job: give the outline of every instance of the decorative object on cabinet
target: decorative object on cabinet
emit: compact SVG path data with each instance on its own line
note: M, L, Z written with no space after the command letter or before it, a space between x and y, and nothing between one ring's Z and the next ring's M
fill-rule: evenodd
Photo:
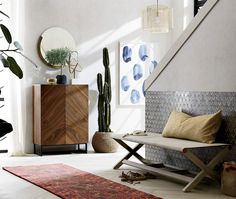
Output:
M57 83L57 79L55 78L48 78L47 81L48 84L51 85L56 85Z
M33 85L33 100L34 132L33 141L35 148L35 154L42 155L45 151L43 150L49 146L76 145L78 145L78 151L80 151L80 145L83 144L85 149L84 152L87 152L88 134L88 85Z
M46 55L45 58L48 62L50 64L54 66L56 66L60 67L60 75L58 75L56 76L57 82L57 84L65 84L67 83L67 79L66 75L63 75L63 71L62 70L66 65L67 59L69 55L70 51L68 48L55 48L57 49L52 49L48 51L46 51Z
M109 64L109 56L108 49L104 47L103 52L103 64L105 69L105 73L104 84L103 83L102 74L100 73L97 74L97 85L99 94L98 97L98 130L94 135L92 141L92 145L96 153L97 152L116 152L118 148L118 144L110 136L112 132L110 128L111 118L111 109L110 104L112 95L111 86L111 80Z
M66 62L68 66L69 70L69 72L71 75L71 82L73 85L73 81L77 80L78 76L78 73L82 71L82 67L80 63L79 62L79 56L77 51L70 51L69 56L68 54L68 58Z
M67 79L66 75L61 74L56 76L57 82L57 84L66 84L67 83Z
M158 5L158 0L157 0L157 4L148 6L146 8L143 12L143 16L142 20L143 24L143 28L144 30L149 31L153 33L165 33L169 32L170 27L172 22L171 18L172 12L170 8L164 5Z

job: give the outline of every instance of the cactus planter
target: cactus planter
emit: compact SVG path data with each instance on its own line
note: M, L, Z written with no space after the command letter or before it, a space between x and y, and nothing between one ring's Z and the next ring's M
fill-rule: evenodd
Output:
M111 87L111 78L109 64L109 56L108 49L104 47L103 52L103 63L105 70L104 85L103 82L103 78L101 73L97 73L97 86L99 95L98 96L98 130L93 137L92 141L92 145L96 153L97 152L116 152L118 145L110 136L111 132L110 126L111 120L111 106L110 104L112 96ZM112 148L111 145L115 145Z
M95 152L100 153L112 153L116 152L119 146L117 142L112 138L111 137L112 132L95 132L95 133L92 140L92 145L94 149Z

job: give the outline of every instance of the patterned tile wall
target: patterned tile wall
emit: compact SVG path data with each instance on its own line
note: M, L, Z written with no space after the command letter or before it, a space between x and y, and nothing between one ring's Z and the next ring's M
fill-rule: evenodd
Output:
M168 119L169 115L173 110L180 111L193 115L209 114L221 110L223 119L222 126L217 137L217 141L221 142L225 142L229 143L236 144L236 92L183 92L178 91L174 92L154 91L148 91L146 94L146 113L145 118L146 124L145 124L147 132L148 131L157 133L161 133ZM179 152L159 148L147 145L146 148L146 158L155 162L163 162L175 166L192 170L199 170ZM202 158L206 163L216 154L219 149L215 149L203 149L193 150L193 152ZM235 150L227 157L227 159L231 160L236 159Z

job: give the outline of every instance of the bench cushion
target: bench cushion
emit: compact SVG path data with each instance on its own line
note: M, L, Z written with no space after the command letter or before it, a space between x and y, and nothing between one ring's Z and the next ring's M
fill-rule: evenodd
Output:
M193 117L185 113L179 112L175 112L175 111L170 114L170 115L162 134L165 137L170 137L186 139L202 142L212 144L215 140L216 134L218 131L220 127L221 123L221 111L218 111L217 113L205 115L195 116Z

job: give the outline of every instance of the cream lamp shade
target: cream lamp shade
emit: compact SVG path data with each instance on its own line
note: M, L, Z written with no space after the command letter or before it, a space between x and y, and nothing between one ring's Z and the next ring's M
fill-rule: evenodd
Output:
M149 31L155 33L165 33L169 32L171 21L171 13L172 13L170 8L164 5L158 5L158 0L156 5L152 5L145 7L147 8L143 10L143 15L142 20L143 24L143 30Z

